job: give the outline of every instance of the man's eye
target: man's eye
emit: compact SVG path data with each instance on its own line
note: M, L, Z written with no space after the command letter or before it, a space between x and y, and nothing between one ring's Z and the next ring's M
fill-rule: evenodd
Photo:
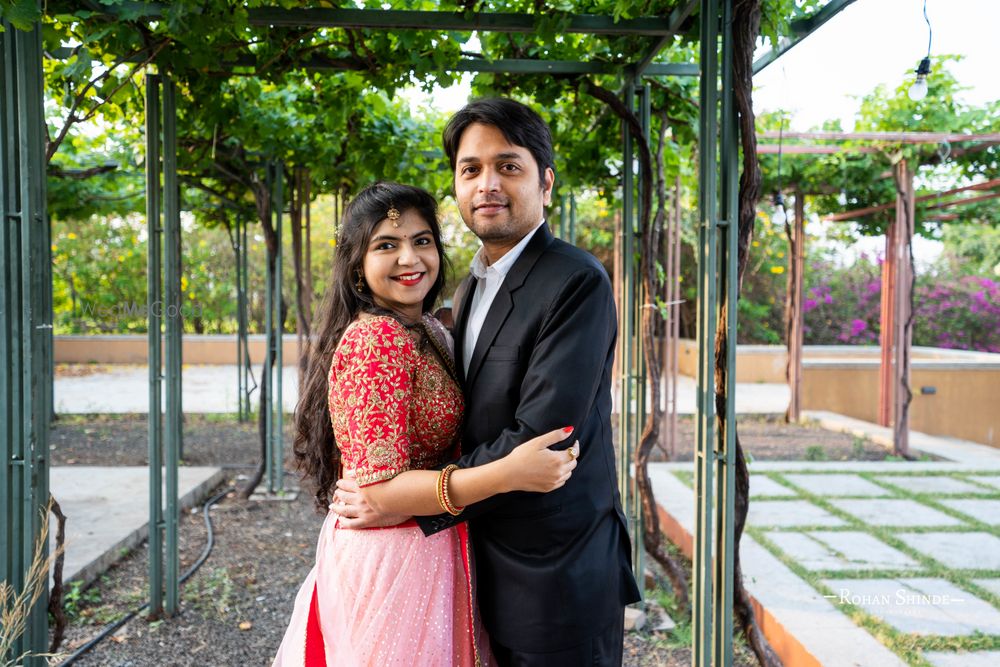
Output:
M463 168L461 172L463 175L467 175L475 173L478 169L476 167L468 166Z
M518 165L510 163L501 166L502 170L510 172L518 171L519 169Z

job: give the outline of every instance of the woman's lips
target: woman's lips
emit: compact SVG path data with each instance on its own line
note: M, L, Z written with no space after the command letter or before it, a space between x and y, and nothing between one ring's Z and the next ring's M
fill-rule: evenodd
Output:
M397 276L393 276L392 279L405 286L415 286L420 282L425 274L424 272L415 272L417 273L404 274Z

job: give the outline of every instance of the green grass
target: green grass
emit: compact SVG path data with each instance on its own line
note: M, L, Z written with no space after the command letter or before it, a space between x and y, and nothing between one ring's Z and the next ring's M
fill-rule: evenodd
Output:
M223 619L234 609L234 590L235 584L226 567L217 567L190 582L184 587L183 599L191 604L205 617Z
M811 445L805 449L804 457L806 461L825 461L829 459L824 449L821 445Z

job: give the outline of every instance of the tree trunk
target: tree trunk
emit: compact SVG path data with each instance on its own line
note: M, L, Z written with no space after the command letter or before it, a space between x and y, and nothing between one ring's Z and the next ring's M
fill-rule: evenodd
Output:
M804 258L805 250L803 193L800 188L796 188L794 196L794 222L785 222L785 232L788 242L788 270L786 284L785 315L785 326L787 357L786 366L786 377L790 392L790 400L785 416L786 423L799 422L801 415L802 390L803 316L802 307Z
M909 449L909 411L913 396L910 367L914 316L915 270L912 243L914 228L915 204L912 171L908 169L907 162L903 159L893 166L894 181L897 193L895 245L893 249L896 275L893 307L894 311L892 336L894 340L893 353L893 440L894 454L908 460L915 460Z
M49 647L49 653L56 653L63 640L68 620L65 613L63 602L64 592L63 571L65 559L65 535L66 517L62 511L60 505L50 493L49 500L50 510L57 520L57 529L55 539L55 549L58 554L53 564L53 584L48 605L48 612L53 616L52 635Z
M755 119L752 102L753 55L761 17L760 0L735 0L732 27L734 46L733 68L734 94L739 120L743 157L743 167L739 183L737 299L749 256L749 250L760 192L761 175L757 154ZM734 582L734 611L737 621L760 664L768 667L782 664L757 625L754 610L742 580L740 544L749 508L749 475L736 424L734 422L736 471L735 479ZM728 345L737 343L728 340L727 319L728 305L726 292L720 294L720 316L717 323L715 376L716 386L716 409L720 432L725 429L726 403L734 398L727 396L726 389L728 376L727 357ZM732 311L736 313L736 304L732 304Z

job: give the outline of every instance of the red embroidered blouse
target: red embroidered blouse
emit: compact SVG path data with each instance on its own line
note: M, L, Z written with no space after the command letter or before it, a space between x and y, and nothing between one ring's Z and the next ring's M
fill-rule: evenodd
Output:
M429 341L421 351L410 333L395 319L384 315L355 321L347 328L334 354L329 376L329 405L334 433L345 470L354 469L358 485L365 486L388 480L406 470L434 468L453 456L464 408L462 393L457 384L440 364ZM424 315L425 326L441 326L429 316Z

